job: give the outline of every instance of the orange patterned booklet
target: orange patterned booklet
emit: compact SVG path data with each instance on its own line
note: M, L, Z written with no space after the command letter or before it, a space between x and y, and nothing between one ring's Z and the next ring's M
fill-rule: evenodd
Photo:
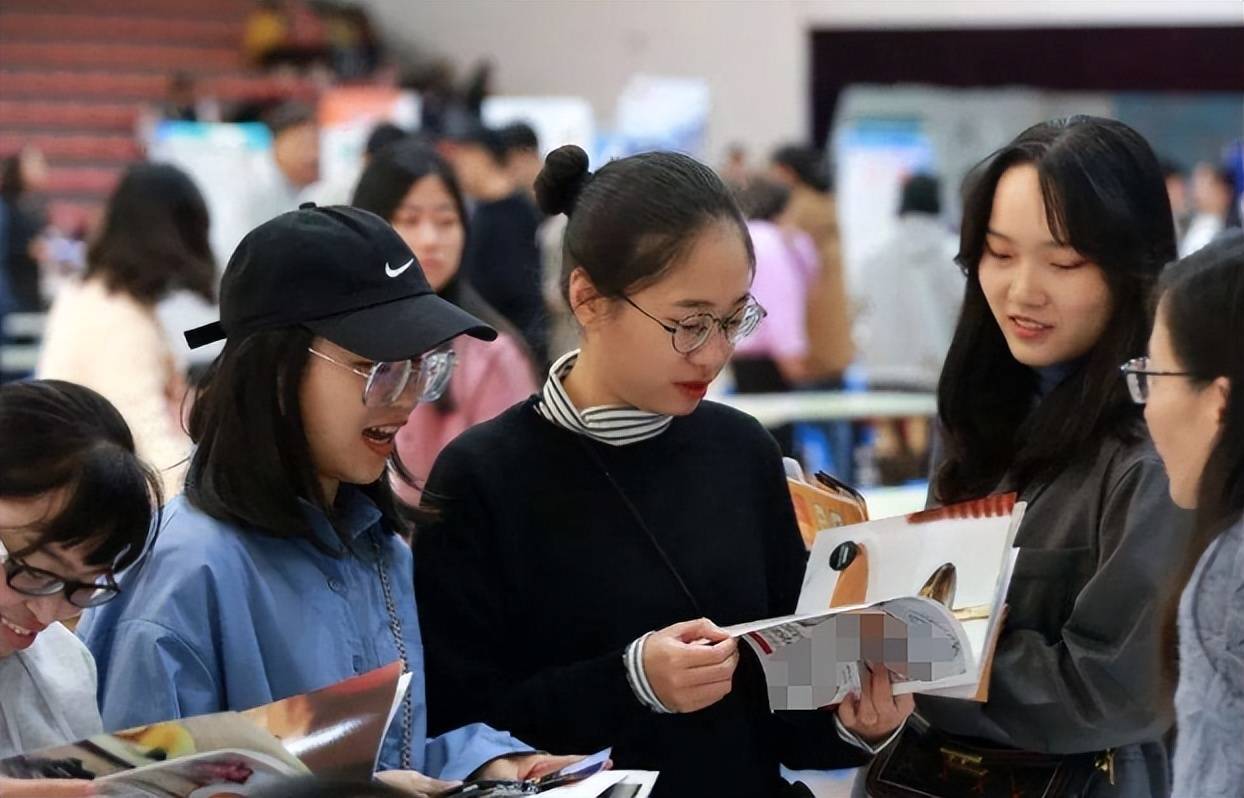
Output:
M94 780L100 786L99 794L167 798L223 798L247 794L286 777L311 774L366 780L373 773L383 737L408 686L410 675L403 675L400 661L316 691L242 712L226 712L165 722L98 736L72 744L21 755L0 761L0 775L16 778L74 778Z
M834 705L859 688L871 668L886 667L897 694L918 693L987 701L990 667L1005 615L1005 601L1017 552L1013 543L1026 507L1011 493L909 515L820 530L812 546L796 614L729 627L725 630L749 643L764 666L772 709L813 709Z

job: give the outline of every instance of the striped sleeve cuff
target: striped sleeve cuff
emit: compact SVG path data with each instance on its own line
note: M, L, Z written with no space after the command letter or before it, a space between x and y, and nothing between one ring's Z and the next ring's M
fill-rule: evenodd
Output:
M624 652L624 661L628 682L636 698L653 712L661 714L675 714L667 707L658 699L647 678L643 665L643 651L646 640L653 633L649 632L631 643Z

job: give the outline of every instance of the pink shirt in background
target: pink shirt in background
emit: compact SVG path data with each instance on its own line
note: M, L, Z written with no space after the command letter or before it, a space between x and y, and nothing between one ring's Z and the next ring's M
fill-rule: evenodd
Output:
M419 483L425 482L435 460L445 446L470 427L493 418L513 405L526 399L536 391L535 379L527 354L510 335L502 332L494 342L485 342L465 335L456 339L454 345L457 361L447 394L452 399L453 409L444 412L437 404L417 405L396 439L398 453L406 467ZM395 492L408 504L419 504L420 491L394 479Z
M756 270L751 292L754 297L769 313L755 333L738 344L735 354L740 357L801 358L808 354L808 340L806 320L808 290L817 268L815 249L807 234L787 231L770 222L754 220L748 223L756 257Z

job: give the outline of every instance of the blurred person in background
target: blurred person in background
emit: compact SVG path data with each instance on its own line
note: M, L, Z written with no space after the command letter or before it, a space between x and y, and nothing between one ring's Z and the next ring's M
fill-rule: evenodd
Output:
M533 127L525 122L514 122L498 130L503 145L505 166L516 186L523 190L534 203L534 183L543 165L541 157L538 137Z
M932 175L920 174L910 177L902 187L898 218L889 237L869 255L862 270L861 305L855 328L859 362L867 369L869 385L882 388L934 389L953 335L964 290L963 275L954 262L959 242L941 221L940 181Z
M182 70L174 73L168 83L165 98L159 107L160 118L167 120L183 121L220 122L221 118L219 105L213 98L202 95L195 77L189 72Z
M49 316L38 367L39 376L78 383L96 390L115 405L133 432L139 455L161 472L166 498L178 494L191 444L181 422L181 407L185 394L185 377L154 308L174 290L186 290L211 303L218 278L208 242L209 216L203 198L189 177L172 165L142 163L128 169L109 200L99 232L89 247L83 279L66 285L56 299Z
M1161 165L1171 206L1176 228L1177 237L1181 244L1186 233L1191 213L1188 188L1187 173L1184 165L1169 159L1162 159Z
M1192 180L1192 197L1195 213L1190 222L1180 248L1180 257L1186 256L1202 248L1229 227L1240 225L1239 210L1237 206L1233 174L1225 167L1202 163L1194 169Z
M319 128L314 109L305 103L290 101L280 105L264 115L264 121L272 133L271 157L246 183L247 196L243 199L247 204L246 227L252 228L280 214L297 208L320 178L320 151Z
M350 204L350 200L364 170L379 151L409 136L406 130L390 122L384 122L375 126L369 134L358 162L352 169L331 180L325 179L308 188L300 199L313 202L321 206Z
M851 313L842 265L836 205L831 189L828 168L823 153L812 147L787 144L774 152L770 164L770 176L789 187L791 194L787 217L792 225L810 235L815 243L819 259L819 272L808 294L807 316L809 349L809 381L821 388L840 388L843 374L855 355L851 335Z
M751 169L748 162L748 154L746 149L742 144L734 143L727 148L725 160L720 172L723 179L730 185L741 185L746 183L751 176Z
M13 312L40 312L46 305L41 291L40 254L42 238L47 226L47 217L39 194L46 186L48 175L47 163L41 151L33 146L26 146L16 153L5 158L0 169L0 191L6 215L6 232L7 244L3 259Z
M452 169L429 145L416 141L406 141L389 148L372 160L363 174L351 204L372 212L390 222L417 259L436 294L484 321L498 331L498 338L490 344L465 335L452 341L457 363L446 393L435 402L417 404L396 438L397 451L404 465L421 485L441 449L465 430L492 418L536 392L536 368L519 332L480 296L460 273L463 253L469 236L465 204ZM402 480L393 480L393 488L408 504L419 505L419 489Z
M453 168L461 189L474 205L470 221L471 234L463 257L462 272L483 298L523 334L526 342L541 365L548 362L548 320L541 288L541 260L536 236L541 220L540 213L506 168L504 142L498 133L464 116L440 144L440 151Z
M768 315L753 335L738 342L732 364L736 390L741 394L786 392L807 381L811 373L808 362L809 349L806 316L810 283L818 269L815 247L809 236L801 231L784 229L781 223L788 208L791 192L786 186L771 179L755 176L734 187L734 194L746 219L755 253L755 273L750 295L768 311ZM770 430L787 456L794 456L793 428L790 424Z

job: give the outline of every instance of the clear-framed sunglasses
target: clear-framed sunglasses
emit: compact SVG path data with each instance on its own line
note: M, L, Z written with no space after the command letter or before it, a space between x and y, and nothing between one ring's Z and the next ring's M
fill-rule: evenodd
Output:
M66 579L56 574L31 566L20 559L9 554L4 545L0 542L0 566L3 570L8 587L20 594L32 597L46 597L63 593L66 601L75 607L86 609L99 606L112 600L121 592L111 573L102 575L92 582L84 582Z
M418 403L436 402L444 393L450 381L457 356L448 344L410 360L376 362L368 369L362 369L336 359L313 348L307 349L312 355L345 369L365 379L362 399L364 406L373 407L393 405L409 392L413 392Z
M708 343L716 329L720 329L731 348L755 332L761 322L767 315L767 311L752 297L748 297L744 305L734 312L723 318L707 312L694 314L671 325L654 316L640 307L629 297L624 297L628 304L666 330L671 336L672 345L676 352L686 355L693 353Z
M1141 405L1146 404L1150 393L1150 377L1180 377L1187 378L1193 376L1187 372L1180 372L1153 370L1148 357L1137 357L1120 366L1120 370L1124 376L1131 397L1134 402Z

